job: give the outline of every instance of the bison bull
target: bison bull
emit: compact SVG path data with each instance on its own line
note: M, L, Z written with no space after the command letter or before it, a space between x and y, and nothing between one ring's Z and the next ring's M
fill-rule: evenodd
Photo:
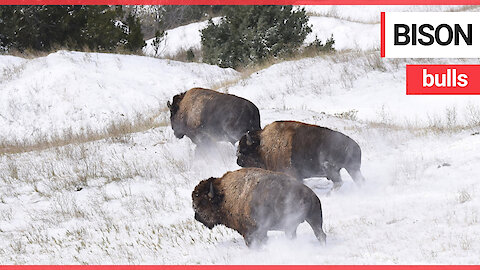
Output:
M244 134L248 131L260 130L260 117L258 108L251 102L245 99L232 95L220 93L212 90L199 88L194 88L186 92L174 96L172 104L168 100L167 105L171 114L170 120L174 134L177 138L181 138L186 135L196 144L203 144L218 141L227 141L235 144L240 138Z
M216 225L222 224L240 233L244 238L246 245L250 246L254 243L261 243L265 241L269 230L278 230L283 231L291 238L295 237L297 226L305 220L310 224L318 240L324 243L326 236L322 228L322 213L320 200L311 189L286 174L255 168L245 168L235 171L226 173L220 178L211 178L200 182L195 188L192 195L195 219L211 229Z
M355 181L365 181L360 171L361 163L361 149L355 141L341 133L327 128L293 121L277 121L268 125L262 130L247 133L240 140L237 152L237 164L242 167L256 167L286 173L300 180L309 177L326 177L334 183L334 189L338 189L343 184L339 171L344 167Z

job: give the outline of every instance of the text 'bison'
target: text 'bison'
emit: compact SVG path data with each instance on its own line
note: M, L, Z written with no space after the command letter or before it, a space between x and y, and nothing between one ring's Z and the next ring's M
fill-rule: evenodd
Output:
M196 144L204 144L219 141L227 141L235 144L240 138L244 134L248 131L260 130L260 116L258 108L251 102L245 99L232 95L220 93L213 90L198 88L194 88L189 91L173 96L173 102L168 101L167 104L171 114L170 120L174 134L177 138L181 138L186 135Z
M256 168L244 168L239 170L225 173L221 178L211 178L200 182L195 188L192 194L193 206L195 214L195 219L211 229L216 225L222 224L240 233L244 238L246 245L250 246L254 243L263 243L267 238L267 231L272 230L284 231L286 235L292 238L296 236L296 230L299 224L306 220L312 228L318 240L325 244L326 236L322 228L323 219L320 200L312 190L293 178L285 174Z
M256 167L286 173L300 180L311 177L326 177L334 183L334 189L338 189L343 184L339 171L344 167L356 182L364 180L360 170L361 164L361 149L355 141L341 133L327 128L294 121L277 121L268 125L262 130L249 132L240 139L237 152L237 164L242 167Z

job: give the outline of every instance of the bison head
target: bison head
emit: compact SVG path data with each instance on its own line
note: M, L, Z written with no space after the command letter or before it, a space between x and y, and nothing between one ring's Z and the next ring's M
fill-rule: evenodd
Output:
M215 187L214 180L217 179L212 177L206 180L201 181L195 188L192 194L193 207L195 214L195 219L203 224L210 229L217 225L221 223L221 204L223 196Z
M237 164L242 167L253 167L264 168L263 164L261 161L260 156L258 151L260 144L260 131L249 131L240 139L237 150Z
M174 134L177 138L181 139L185 135L183 131L182 130L184 129L183 124L180 118L177 113L178 113L180 107L180 103L181 101L184 97L186 92L173 96L173 100L171 104L170 101L167 101L167 106L170 111L170 118L172 129L174 130Z

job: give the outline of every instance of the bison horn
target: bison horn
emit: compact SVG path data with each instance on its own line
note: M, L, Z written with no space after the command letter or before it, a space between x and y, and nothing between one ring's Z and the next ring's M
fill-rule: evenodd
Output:
M212 199L213 198L215 194L214 195L213 183L210 183L210 189L208 195L208 197Z
M250 132L247 132L246 137L246 144L249 146L251 146L253 143L252 139L249 133Z
M167 101L167 106L170 110L171 106L171 105L170 101Z

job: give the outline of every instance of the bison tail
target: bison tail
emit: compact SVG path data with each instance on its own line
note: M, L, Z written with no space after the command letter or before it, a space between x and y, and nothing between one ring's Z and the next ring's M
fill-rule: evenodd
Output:
M306 218L306 220L312 228L316 237L322 244L326 244L326 235L323 230L322 225L323 227L323 223L322 210L320 201L317 197L315 203L312 203L312 205L308 214Z

